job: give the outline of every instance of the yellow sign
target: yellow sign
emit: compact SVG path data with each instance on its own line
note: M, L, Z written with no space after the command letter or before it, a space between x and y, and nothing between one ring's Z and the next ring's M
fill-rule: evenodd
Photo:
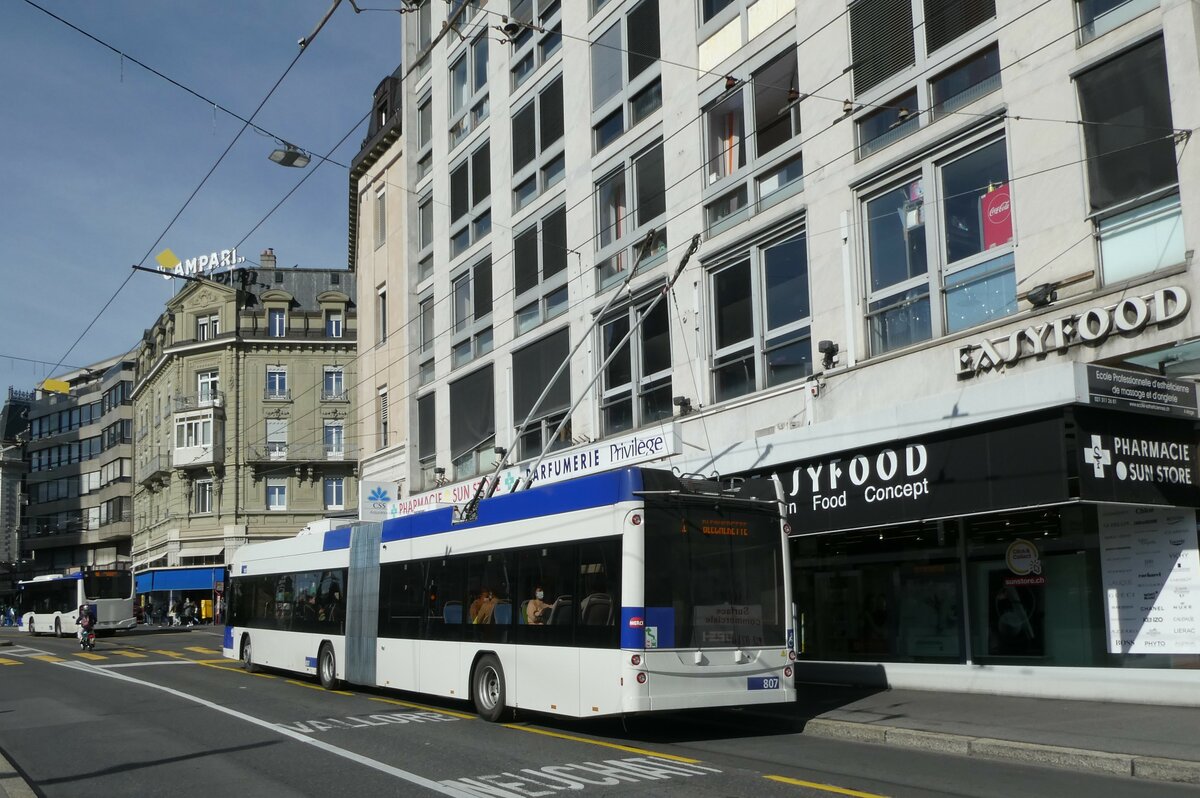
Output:
M156 256L155 260L164 271L173 271L180 265L181 261L173 252L170 248L164 250Z
M43 381L41 388L43 391L55 393L69 394L70 390L70 386L68 382L61 380L48 378Z

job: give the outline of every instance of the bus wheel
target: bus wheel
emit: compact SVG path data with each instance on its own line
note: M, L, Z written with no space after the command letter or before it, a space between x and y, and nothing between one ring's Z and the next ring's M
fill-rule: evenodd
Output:
M321 686L328 690L337 690L340 686L340 681L336 676L336 659L332 646L328 643L323 643L318 656L318 674Z
M472 676L472 698L478 714L487 721L494 722L500 721L505 712L505 681L501 664L494 655L485 655L478 661Z
M57 639L63 637L63 634L61 630L60 619L56 617L54 624L54 635Z
M257 672L258 668L254 663L252 657L252 648L249 636L243 638L241 653L241 661L243 669L247 672L252 673Z

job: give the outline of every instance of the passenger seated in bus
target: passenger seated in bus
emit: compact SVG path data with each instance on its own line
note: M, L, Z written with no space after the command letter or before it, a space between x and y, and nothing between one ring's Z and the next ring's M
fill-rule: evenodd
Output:
M544 601L544 591L541 585L537 585L534 592L534 598L525 602L525 619L527 624L534 625L542 625L546 623L552 609L552 605L548 604Z
M471 605L469 611L469 615L473 624L489 624L493 622L493 615L497 600L491 589L486 587L482 589L480 594Z

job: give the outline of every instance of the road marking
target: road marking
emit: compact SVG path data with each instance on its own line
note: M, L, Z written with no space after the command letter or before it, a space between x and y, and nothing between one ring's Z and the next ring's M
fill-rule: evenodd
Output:
M113 650L112 653L129 658L140 659L147 658L146 654L134 651L119 649L117 650Z
M220 653L220 650L211 648L196 646L191 647L186 647L185 650L203 654Z
M604 741L536 728L520 724L503 724L504 728L514 729L575 742L580 742L646 756L657 757L687 764L699 764L701 760L648 750Z
M564 789L575 790L587 789L588 785L613 786L631 782L666 780L720 774L720 770L702 765L693 765L670 761L657 757L629 757L629 758L541 767L537 769L525 768L518 773L506 772L442 781L443 785L460 787L482 796L498 796L502 798L520 798L524 796L545 796Z
M308 683L296 680L292 680L288 679L286 683L300 686L324 692L333 693L346 696L352 696L356 694L351 692L338 690L326 690L323 686Z
M41 655L34 655L29 658L52 663L58 663L65 662L65 659L48 654Z
M19 665L23 663L18 660L14 660L5 658L0 658L0 665Z
M81 663L71 662L61 666L128 682L141 687L161 691L257 726L264 728L291 739L395 777L416 785L453 798L473 798L471 794L455 787L444 785L418 775L325 742L319 739L283 728L276 724L195 696L152 682L146 682L112 671Z
M158 654L175 658L183 657L184 655L179 652L170 650L164 650L152 649L151 652Z
M392 699L377 697L371 697L371 700L384 703L427 711L436 712L462 719L476 719L476 715L435 707Z
M341 718L329 718L290 722L277 724L284 728L308 734L345 729L350 729L413 723L446 722L457 722L459 719L442 715L436 712L423 711L418 713L383 713L367 715L363 714Z
M887 798L878 794L859 791L813 782L774 775L765 775L764 778L777 782L819 790L859 798Z
M74 654L74 656L90 660L104 660L108 658L102 655L89 652L79 652Z
M204 661L185 659L186 662L206 667L229 672L242 673L240 674L255 676L260 678L275 679L273 675L261 673L253 673L244 669L237 664L229 665L224 665L208 664Z
M215 665L236 666L237 661L226 658L222 659L195 660L189 659L188 661L196 664L209 665Z
M120 669L136 667L162 666L183 665L190 665L195 664L192 660L160 660L141 662L131 662L94 666L99 668L108 669L116 668Z

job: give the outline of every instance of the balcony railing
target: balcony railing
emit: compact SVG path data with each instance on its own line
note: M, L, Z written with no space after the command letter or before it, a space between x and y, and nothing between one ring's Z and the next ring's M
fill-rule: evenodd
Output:
M339 402L349 402L349 395L347 390L327 390L323 389L321 395L322 401Z
M225 407L225 396L223 391L207 391L188 396L180 396L175 398L175 412L181 412L200 409Z
M292 462L349 461L357 460L359 455L359 447L318 444L302 444L268 443L248 447L247 459L251 462L285 461Z
M139 483L144 485L154 479L167 476L171 468L171 456L170 452L164 452L151 457L146 461L144 466L137 468L138 479Z
M284 388L273 388L267 387L264 392L264 400L273 401L291 401L290 389Z

